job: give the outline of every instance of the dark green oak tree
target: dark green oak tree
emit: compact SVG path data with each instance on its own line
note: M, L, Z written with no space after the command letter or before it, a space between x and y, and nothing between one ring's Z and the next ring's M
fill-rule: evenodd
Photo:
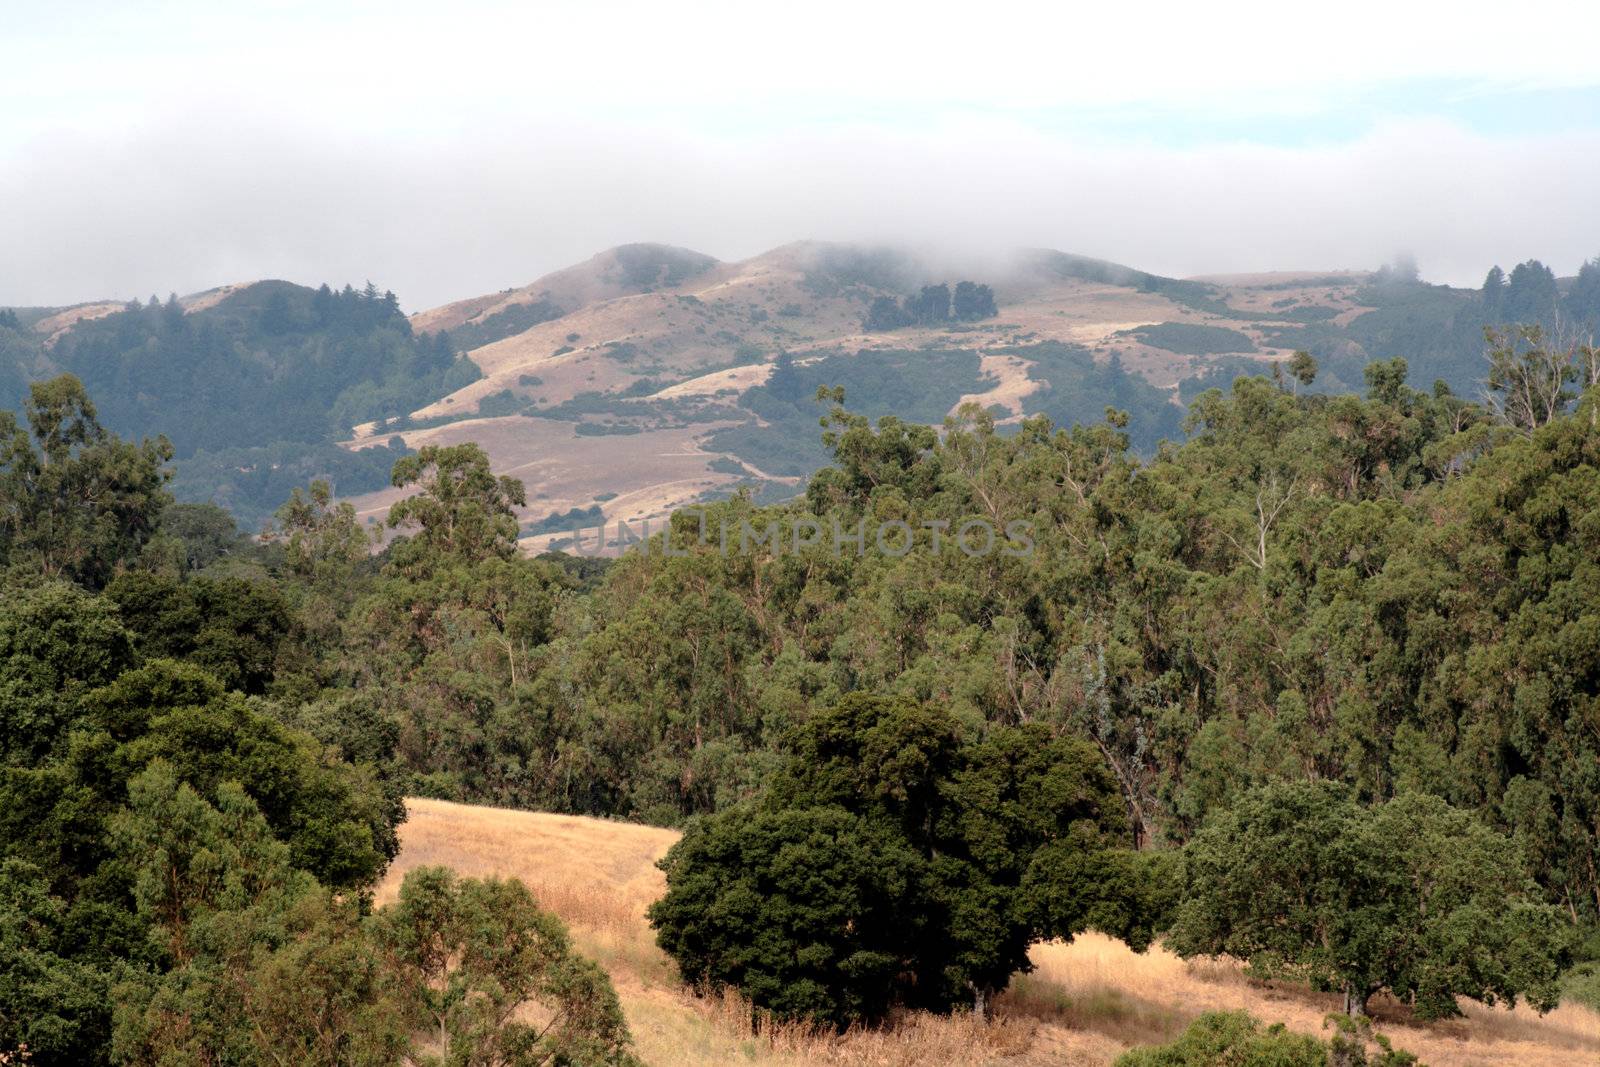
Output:
M1346 1014L1364 1015L1369 998L1382 989L1411 1002L1419 1016L1430 1018L1458 1015L1457 995L1490 1004L1524 997L1542 1012L1558 1002L1558 978L1572 934L1558 908L1540 902L1511 842L1468 814L1433 797L1408 793L1369 809L1339 783L1275 783L1247 793L1213 819L1185 846L1185 880L1168 943L1181 956L1229 954L1246 960L1260 974L1309 980L1315 987L1342 990Z
M878 1018L895 1003L945 1010L964 1002L981 1013L1014 972L1028 968L1027 948L1041 938L1070 938L1094 924L1142 949L1166 905L1153 873L1127 849L1132 839L1115 780L1094 748L1037 726L991 728L983 737L968 740L950 713L905 699L854 694L812 717L792 737L788 760L757 804L695 822L663 862L669 891L650 911L660 942L688 981L704 990L736 985L758 1006L783 1017L807 1017L841 1025Z

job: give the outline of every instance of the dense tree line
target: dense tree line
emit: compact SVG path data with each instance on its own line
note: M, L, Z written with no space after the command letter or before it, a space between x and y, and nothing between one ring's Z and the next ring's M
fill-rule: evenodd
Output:
M381 708L319 684L318 664L331 606L317 595L341 574L374 566L347 510L333 509L323 486L290 498L276 545L241 537L228 515L211 505L173 505L165 490L166 441L131 444L106 431L78 380L67 376L34 385L22 422L0 413L0 1057L38 1064L391 1064L396 1062L632 1064L627 1031L607 976L574 952L564 930L518 882L460 880L438 868L411 872L395 905L373 910L370 890L398 849L397 826L404 817L396 727ZM530 1003L552 1020L536 1029L524 1021Z
M1514 266L1509 275L1497 265L1490 269L1478 293L1482 321L1499 325L1514 323L1543 326L1548 331L1563 323L1582 336L1591 338L1600 323L1600 256L1583 264L1563 293L1552 270L1538 260L1529 260Z
M1592 729L1595 681L1581 639L1594 578L1586 564L1597 483L1593 402L1536 426L1512 424L1445 390L1422 394L1405 385L1405 366L1373 364L1366 397L1309 395L1256 378L1196 400L1187 443L1140 462L1112 422L1060 430L1037 418L1004 435L976 411L941 434L896 420L833 415L833 465L813 478L804 499L769 509L736 500L709 507L706 523L780 527L897 518L911 525L998 517L1030 519L1038 549L1027 559L925 551L901 559L822 546L724 555L699 541L700 518L680 514L670 536L684 555L631 554L587 597L561 567L511 556L509 519L470 550L403 565L399 549L376 572L349 561L304 594L334 606L314 682L383 702L400 728L411 785L453 797L674 822L746 799L779 761L776 744L787 730L853 691L895 694L947 707L968 729L1033 721L1090 739L1110 763L1140 842L1181 842L1252 785L1301 776L1345 781L1368 804L1410 789L1442 797L1510 835L1552 899L1586 922L1600 909ZM472 506L488 514L508 506L478 453L434 457L474 467Z
M1549 267L1534 259L1515 265L1509 274L1496 265L1476 291L1422 283L1413 264L1381 271L1352 295L1358 303L1372 308L1341 326L1326 320L1266 331L1268 341L1280 347L1308 350L1323 364L1322 386L1335 392L1359 389L1366 362L1401 355L1408 361L1413 386L1424 387L1438 379L1474 399L1479 398L1485 375L1485 327L1503 335L1512 327L1538 327L1549 343L1567 348L1593 341L1600 326L1600 257L1583 264L1575 278L1563 288Z
M373 286L313 289L284 282L261 282L228 294L209 306L189 311L174 298L129 303L121 312L80 321L49 345L20 325L0 325L0 409L26 402L27 384L65 371L76 375L97 399L100 419L109 430L131 437L167 435L178 463L174 490L186 500L210 500L228 508L245 524L255 529L295 486L324 477L349 494L383 487L395 455L352 453L333 444L355 425L374 420L398 426L411 411L477 378L480 372L446 333L414 335L394 296Z
M78 375L98 399L107 425L121 433L150 433L161 427L173 440L177 459L196 453L278 441L323 441L359 422L397 417L477 376L444 334L415 336L391 292L315 289L264 281L225 298L217 305L189 314L175 301L130 304L124 312L76 324L50 351L54 364Z
M591 596L576 596L564 574L547 570L524 588L528 627L512 637L509 610L451 604L464 624L417 635L390 689L407 702L404 755L419 786L451 796L671 822L756 802L784 765L784 738L854 692L883 693L946 709L971 737L1026 724L1089 741L1107 764L1127 812L1130 845L1180 845L1259 787L1297 778L1342 781L1362 809L1418 793L1469 813L1506 845L1486 845L1506 875L1459 898L1513 900L1520 875L1538 880L1523 901L1563 912L1560 931L1519 938L1533 953L1450 973L1447 938L1427 934L1411 949L1453 993L1546 1002L1569 936L1592 927L1597 913L1594 670L1581 635L1593 628L1592 532L1584 519L1600 504L1593 401L1539 423L1507 420L1449 393L1412 391L1402 361L1370 366L1366 397L1298 394L1290 385L1249 378L1196 401L1187 442L1140 462L1114 422L1059 431L1038 418L1003 436L977 411L945 431L834 412L829 441L835 464L813 478L804 500L765 510L738 499L709 509L708 522L775 526L782 545L800 523L898 519L912 527L1020 515L1033 520L1039 551L1025 559L922 550L905 559L824 547L725 554L700 541L698 518L680 514L671 534L676 553L635 554L617 562ZM1367 985L1414 998L1420 1010L1448 1010L1411 969L1382 972ZM464 594L472 570L536 573L500 550L467 561L450 587ZM1422 835L1435 818L1426 807L1400 807ZM395 648L361 658L377 672ZM1221 934L1191 943L1200 952L1226 942Z
M951 321L970 322L997 317L998 311L992 289L987 285L964 280L957 283L953 293L946 283L924 286L916 293L897 301L891 296L879 296L872 301L862 328L869 332L884 332L914 325L937 326Z
M1185 881L1167 943L1182 955L1228 955L1247 960L1260 976L1286 975L1343 992L1345 1014L1365 1016L1369 998L1382 989L1410 1001L1422 1018L1455 1016L1457 995L1491 1003L1525 997L1542 1011L1559 1002L1558 973L1569 932L1559 907L1540 901L1512 841L1436 796L1408 792L1368 808L1338 783L1282 782L1255 789L1209 822L1185 847Z
M975 408L935 428L833 408L822 440L833 460L794 502L762 508L741 497L675 516L670 532L607 567L516 553L521 484L496 476L476 445L426 449L394 464L393 538L381 550L325 482L290 495L267 546L242 539L212 510L166 510L160 441L136 446L105 434L75 382L39 387L26 432L12 419L0 465L0 558L10 575L0 654L7 694L1 844L49 956L6 990L66 981L84 1012L60 1022L61 1048L149 1048L168 1024L249 973L233 939L264 947L249 966L322 943L367 946L383 923L337 909L387 862L402 793L685 824L657 924L692 982L739 985L771 1009L847 1022L898 1004L978 1003L1020 964L1030 941L1097 925L1141 942L1159 927L1186 953L1237 952L1276 972L1350 991L1353 1010L1380 988L1443 1015L1458 996L1552 1002L1557 970L1600 917L1598 772L1600 437L1593 389L1579 399L1581 357L1513 348L1500 358L1512 377L1553 366L1571 398L1533 417L1410 386L1403 360L1369 365L1364 396L1306 393L1316 361L1297 360L1291 379L1245 378L1192 404L1186 440L1139 459L1117 413L1063 429L1036 415L1008 433ZM262 875L196 898L210 916L192 942L171 940L188 915L147 887L136 857L201 855ZM1263 936L1261 912L1225 891L1238 881L1354 871L1383 891L1358 907L1336 881L1289 902L1311 925ZM1028 523L1032 552L967 554L933 538L970 520ZM909 555L795 539L797 530L896 521L914 532ZM840 927L828 896L777 912L825 884L884 921ZM1318 782L1282 841L1248 812L1283 809L1301 782ZM1253 868L1231 847L1257 829L1289 871ZM714 532L724 526L762 532L747 548L724 553ZM761 940L777 931L808 949L799 956ZM1336 925L1316 918L1327 900L1344 902ZM1337 929L1351 950L1319 956ZM706 907L739 920L707 927Z
M819 439L817 423L828 407L818 402L819 390L843 389L852 411L875 418L884 415L938 425L963 396L991 389L994 379L984 377L978 349L926 349L912 350L873 349L800 361L780 351L767 381L744 392L739 404L760 420L713 432L706 441L715 450L728 452L769 474L807 477L831 458ZM1134 450L1152 455L1160 441L1180 436L1181 411L1171 403L1170 392L1154 387L1140 374L1128 371L1117 356L1098 362L1087 348L1055 342L1042 342L989 351L1026 360L1035 386L1021 401L1026 414L1045 414L1058 425L1099 421L1109 405L1128 415L1125 429Z

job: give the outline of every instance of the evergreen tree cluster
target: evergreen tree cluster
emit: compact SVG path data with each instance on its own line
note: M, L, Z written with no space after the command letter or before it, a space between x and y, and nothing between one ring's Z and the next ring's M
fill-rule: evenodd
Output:
M98 401L98 416L109 430L133 438L166 434L178 463L172 489L186 499L219 502L250 527L268 517L293 486L327 477L348 494L383 488L395 455L355 453L335 445L356 425L372 421L398 428L410 412L476 379L480 372L446 333L414 335L392 292L381 292L374 286L312 289L283 282L261 282L227 294L214 302L190 311L174 297L131 302L119 313L81 320L47 346L8 311L0 330L0 408L27 401L28 383L66 372L76 375Z
M872 301L862 328L869 332L885 332L914 325L937 326L951 321L970 322L997 317L998 311L990 286L963 280L956 284L953 295L947 283L921 287L919 292L898 302L888 296L879 296Z
M1593 322L1600 309L1600 259L1584 263L1575 282L1564 297L1561 293L1554 272L1538 260L1530 260L1516 265L1508 275L1497 265L1488 272L1479 294L1484 321L1497 324L1514 323L1552 325L1559 315L1573 322Z
M327 441L364 421L397 417L477 377L476 368L458 356L447 334L414 336L392 293L379 293L375 287L313 290L280 282L263 282L229 295L215 305L189 315L172 296L166 303L131 304L121 313L79 323L53 347L49 356L60 369L76 373L99 399L106 425L123 434L149 433L156 425L168 429L178 458L250 444Z

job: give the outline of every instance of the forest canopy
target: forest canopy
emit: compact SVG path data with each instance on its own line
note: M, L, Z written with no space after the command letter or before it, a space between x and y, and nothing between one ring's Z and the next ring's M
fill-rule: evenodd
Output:
M0 981L0 1048L27 1039L42 1063L153 1062L172 1055L302 1038L237 1014L225 991L271 980L290 990L335 947L360 995L362 1048L384 1050L429 1007L418 970L394 970L397 931L359 901L392 856L405 794L686 826L655 920L691 983L735 986L774 1012L840 1023L877 1018L895 1005L980 1007L1024 963L1029 942L1094 927L1141 945L1160 932L1186 954L1228 952L1364 999L1385 989L1422 1014L1450 1014L1459 996L1550 1005L1600 958L1600 790L1595 779L1600 688L1600 400L1585 350L1527 343L1503 348L1494 405L1410 387L1404 360L1368 364L1363 395L1308 392L1316 359L1195 397L1182 441L1139 456L1118 410L1065 428L1034 414L1009 431L971 404L939 427L832 407L822 433L830 461L791 502L762 507L743 496L705 506L709 521L768 527L898 521L913 532L914 551L718 550L683 511L652 547L606 564L516 551L522 490L471 443L398 456L389 477L404 496L381 548L326 481L290 492L265 540L243 536L220 508L171 502L164 441L126 442L104 427L83 385L67 376L34 386L23 414L0 419L0 695L0 883L6 887ZM608 1004L602 982L512 890L438 878L427 884L437 906L517 915L552 951L523 987L488 971L459 980ZM1264 930L1259 904L1227 892L1241 877L1287 885L1353 870L1387 890L1330 926L1317 917L1339 884L1293 905L1307 923ZM801 854L823 880L876 916L871 939L840 942L826 895L779 916L748 884L782 888ZM934 550L931 532L973 520L1028 523L1035 551L1020 555ZM514 990L491 1015L446 1019L465 1042L513 1043ZM626 1063L626 1036L604 1010L573 1036ZM1251 812L1305 810L1284 837ZM742 902L741 922L705 925L704 914ZM814 947L798 957L769 941L779 930Z

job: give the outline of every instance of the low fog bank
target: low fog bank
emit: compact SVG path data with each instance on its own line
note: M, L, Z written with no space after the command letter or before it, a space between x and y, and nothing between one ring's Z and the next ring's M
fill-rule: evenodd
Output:
M57 132L14 147L0 172L0 199L18 209L0 214L0 305L45 304L187 292L258 277L378 284L397 291L408 311L521 284L619 243L660 240L735 260L801 238L937 247L950 256L994 258L1016 247L1052 247L1174 276L1279 269L1368 269L1407 250L1430 281L1477 285L1488 267L1538 257L1565 275L1600 252L1600 214L1594 207L1593 176L1600 167L1600 133L1493 139L1438 121L1387 124L1354 141L1285 149L1244 144L1185 149L1068 139L989 115L953 120L909 132L868 124L719 138L623 124L500 123L429 139L355 135L232 112L134 128L115 139Z

